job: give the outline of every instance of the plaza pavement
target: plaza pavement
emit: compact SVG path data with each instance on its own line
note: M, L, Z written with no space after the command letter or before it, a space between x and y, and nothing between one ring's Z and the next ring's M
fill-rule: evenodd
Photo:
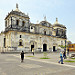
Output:
M50 53L47 53L47 57L51 59L39 59L43 57L44 57L44 53L34 53L34 57L33 54L31 53L25 54L25 59L30 59L31 60L38 61L42 62L55 64L63 66L75 67L75 62L64 62L64 64L61 64L57 62L60 60L60 53L54 52ZM71 60L75 61L75 59L70 59L68 55L67 58L68 59L63 59L64 61L67 60ZM17 54L13 56L19 57L19 55ZM33 56L33 57L29 57L29 56Z
M59 55L59 53L57 53L51 52L53 53L49 53L47 54L50 59L39 59L44 56L43 53L35 53L34 57L27 57L29 56L33 56L32 53L25 54L25 58L23 63L20 62L20 54L0 54L0 75L75 75L75 70L74 72L75 66L74 64L75 64L75 63L69 63L64 62L64 64L59 64L58 61L60 60Z

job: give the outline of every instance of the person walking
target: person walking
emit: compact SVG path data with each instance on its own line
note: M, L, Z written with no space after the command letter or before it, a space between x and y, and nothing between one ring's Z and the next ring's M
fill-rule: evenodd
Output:
M64 50L63 54L63 58L66 59L66 54Z
M21 54L21 62L23 62L24 58L24 51L22 51Z
M63 62L63 55L61 51L60 53L60 59L58 63L62 62L61 63L61 64L65 64Z
M69 57L69 49L68 47L67 54Z
M34 48L32 48L32 52L34 56Z

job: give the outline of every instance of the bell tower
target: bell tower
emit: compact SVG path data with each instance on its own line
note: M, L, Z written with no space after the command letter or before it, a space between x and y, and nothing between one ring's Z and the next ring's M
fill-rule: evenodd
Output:
M30 20L29 16L19 10L18 4L16 4L16 9L11 11L10 14L9 12L5 19L5 30L12 30L10 29L14 30L15 28L15 30L26 31L28 32L29 30L29 18Z

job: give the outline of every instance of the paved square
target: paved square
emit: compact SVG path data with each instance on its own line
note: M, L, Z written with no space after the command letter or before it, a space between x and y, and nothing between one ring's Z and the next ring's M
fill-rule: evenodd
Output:
M75 66L74 65L64 64L60 64L56 62L57 60L55 60L54 62L53 58L51 59L46 60L40 59L38 58L43 55L41 54L37 54L33 57L26 57L27 56L30 54L27 55L26 53L25 58L25 59L23 63L21 63L20 56L19 54L0 54L0 75L75 75L75 71L73 70L75 70ZM57 55L59 54L54 55L56 54L52 55L56 57L56 59L57 59ZM51 55L53 54L48 54Z

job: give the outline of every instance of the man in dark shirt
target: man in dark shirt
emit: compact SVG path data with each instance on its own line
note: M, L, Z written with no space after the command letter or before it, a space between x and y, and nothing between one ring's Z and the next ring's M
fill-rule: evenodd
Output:
M21 55L21 62L23 62L24 58L24 52L22 50Z

